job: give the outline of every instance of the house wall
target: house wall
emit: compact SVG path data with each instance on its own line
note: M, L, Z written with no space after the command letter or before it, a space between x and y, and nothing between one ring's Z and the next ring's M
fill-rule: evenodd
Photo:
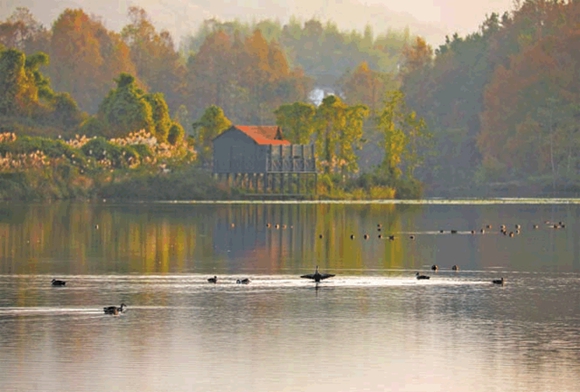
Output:
M311 144L306 146L298 145L259 145L251 138L239 130L232 129L223 133L213 141L213 172L217 174L238 173L242 174L287 173L316 173L314 153L314 148Z
M231 130L225 132L214 140L213 147L213 171L220 174L229 173L261 173L265 172L265 149L258 145L249 137L237 130Z

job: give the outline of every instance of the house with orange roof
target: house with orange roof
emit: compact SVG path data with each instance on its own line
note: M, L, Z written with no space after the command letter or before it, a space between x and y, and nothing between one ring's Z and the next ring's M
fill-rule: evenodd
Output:
M259 191L278 191L282 193L302 191L306 183L316 182L316 163L313 145L295 145L286 140L280 127L276 126L261 126L233 125L213 140L213 172L218 178L222 178L236 186L243 186Z

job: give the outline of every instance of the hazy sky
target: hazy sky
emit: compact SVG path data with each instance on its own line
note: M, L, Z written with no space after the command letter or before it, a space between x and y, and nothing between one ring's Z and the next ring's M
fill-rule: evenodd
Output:
M488 13L512 11L514 0L0 0L0 19L5 20L17 6L28 7L41 22L49 26L65 8L82 8L88 12L101 16L108 28L118 30L127 23L126 12L129 5L136 5L146 9L157 28L170 30L178 42L180 37L194 32L202 20L216 16L220 20L237 19L248 21L271 18L285 22L293 15L305 20L314 16L324 21L335 20L341 29L361 29L369 23L377 33L392 28L399 29L409 25L412 33L423 35L433 44L438 44L444 41L445 35L457 32L463 35L476 31Z

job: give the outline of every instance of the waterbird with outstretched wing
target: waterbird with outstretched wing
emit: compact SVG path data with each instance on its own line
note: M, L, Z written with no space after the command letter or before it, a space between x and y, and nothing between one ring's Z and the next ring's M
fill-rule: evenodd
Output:
M324 274L320 274L318 265L317 264L315 273L311 274L308 274L300 276L302 278L313 279L314 281L318 283L322 280L335 276L334 274L322 273Z

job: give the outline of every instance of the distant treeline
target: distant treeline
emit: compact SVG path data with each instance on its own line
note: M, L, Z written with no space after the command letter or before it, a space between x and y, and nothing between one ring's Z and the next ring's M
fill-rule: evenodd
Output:
M527 0L511 13L488 15L478 31L465 37L447 37L446 43L433 50L421 37L412 37L408 31L390 31L376 36L369 27L363 33L339 30L335 24L311 20L302 23L293 19L287 24L266 20L253 23L206 21L196 33L183 39L178 51L169 32L156 30L143 8L129 8L129 22L119 33L107 30L99 19L88 15L82 10L65 10L48 30L37 22L27 9L19 8L0 27L0 130L22 134L70 137L77 133L95 136L118 137L144 128L162 142L178 145L191 135L201 158L206 159L211 152L209 137L226 128L208 126L216 107L222 110L228 121L239 124L279 124L297 142L320 142L318 160L334 167L328 173L328 185L340 186L356 180L363 190L377 185L399 190L399 195L418 196L421 182L429 194L462 195L493 194L493 189L525 188L537 193L578 189L580 163L576 146L580 141L577 118L580 118L579 43L580 2ZM329 112L309 105L309 96L315 87L333 91L337 96ZM358 117L339 114L359 106ZM350 142L335 142L346 134Z
M580 2L555 0L526 0L513 13L491 14L483 22L479 31L465 37L448 37L445 44L434 50L419 39L404 52L405 62L401 73L402 85L409 105L426 119L427 125L434 135L437 154L429 158L420 177L433 186L446 193L467 192L475 185L494 185L506 189L521 186L541 191L561 192L567 190L576 193L580 188L580 157L578 153L580 141L580 30Z

